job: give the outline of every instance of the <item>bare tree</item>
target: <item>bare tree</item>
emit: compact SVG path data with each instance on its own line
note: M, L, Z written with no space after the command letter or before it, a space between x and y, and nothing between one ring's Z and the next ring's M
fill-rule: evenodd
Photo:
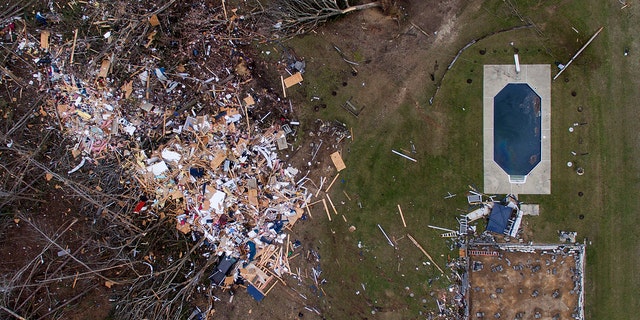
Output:
M332 18L347 14L351 12L378 7L382 7L381 1L377 1L356 5L350 5L348 0L276 0L271 8L268 12L274 23L275 33L282 37L288 37L309 32L320 24Z

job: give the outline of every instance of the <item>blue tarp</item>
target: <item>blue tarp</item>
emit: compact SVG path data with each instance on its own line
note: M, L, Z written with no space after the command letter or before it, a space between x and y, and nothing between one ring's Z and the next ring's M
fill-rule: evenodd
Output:
M252 285L249 285L247 288L247 292L257 301L259 302L263 300L264 298L264 294L257 288Z
M248 241L247 244L249 248L249 255L248 260L252 262L256 254L256 245L254 242L250 241Z
M509 207L498 204L495 204L493 207L489 217L489 221L487 226L487 230L490 231L501 234L503 234L508 225L508 221L511 215L513 209Z

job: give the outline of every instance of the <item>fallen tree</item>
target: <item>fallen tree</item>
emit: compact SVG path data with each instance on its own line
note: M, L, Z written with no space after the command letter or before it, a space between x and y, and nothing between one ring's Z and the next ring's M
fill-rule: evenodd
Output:
M383 7L383 3L380 1L371 2L357 5L350 5L348 0L276 0L267 12L273 23L274 34L284 38L306 33L312 30L322 23L332 18L338 17L353 12L373 8Z

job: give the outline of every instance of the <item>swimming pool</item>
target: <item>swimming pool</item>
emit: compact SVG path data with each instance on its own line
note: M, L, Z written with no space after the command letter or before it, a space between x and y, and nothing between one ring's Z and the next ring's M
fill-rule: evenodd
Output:
M508 83L494 98L494 161L510 176L527 176L541 160L541 98L527 83Z

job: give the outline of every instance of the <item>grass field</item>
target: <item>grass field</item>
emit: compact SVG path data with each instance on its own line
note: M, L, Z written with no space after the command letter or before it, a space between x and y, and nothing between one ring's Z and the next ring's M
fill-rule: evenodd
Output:
M350 84L370 80L365 66L357 78L353 78L332 49L330 37L305 37L291 42L299 54L308 57L307 88L298 93L306 98L321 96L329 108L306 115L310 118L337 119L353 128L355 140L346 145L342 152L348 166L332 190L332 197L347 220L337 219L324 225L320 233L323 268L328 281L326 307L328 318L339 318L345 315L372 317L371 309L381 318L415 318L419 311L436 307L430 292L449 284L434 267L423 264L427 260L405 236L409 232L429 251L439 265L444 266L448 255L457 256L435 230L427 228L428 223L455 229L459 209L467 209L462 193L473 183L482 189L482 64L511 64L515 46L518 50L522 64L551 64L555 76L555 62L566 63L600 26L605 30L552 85L552 194L543 196L522 195L520 200L541 205L541 216L526 219L535 242L557 242L556 230L578 231L579 240L587 239L587 319L633 319L640 309L634 290L640 283L637 271L639 261L640 243L636 232L640 202L634 194L639 190L639 136L635 125L640 122L636 107L639 100L640 47L633 33L639 26L640 4L622 9L618 1L471 1L458 16L453 38L443 45L420 52L426 65L438 59L440 67L435 71L436 84L457 51L472 39L531 21L537 27L495 34L470 46L446 74L432 106L428 102L436 89L428 73L410 66L397 72L407 81L381 78L379 87L370 88ZM367 106L357 120L338 106L350 98ZM410 140L415 144L417 164L391 154L391 149L411 150ZM391 247L378 228L379 223L398 244L397 250ZM586 171L582 177L565 165L572 160ZM401 204L408 227L403 228L396 205ZM568 128L575 122L585 123L570 134ZM458 193L457 198L443 199L447 192ZM351 224L358 228L353 234L346 231ZM352 196L352 202L343 195L343 190ZM629 56L622 55L625 48L629 49ZM354 56L367 54L354 51Z

